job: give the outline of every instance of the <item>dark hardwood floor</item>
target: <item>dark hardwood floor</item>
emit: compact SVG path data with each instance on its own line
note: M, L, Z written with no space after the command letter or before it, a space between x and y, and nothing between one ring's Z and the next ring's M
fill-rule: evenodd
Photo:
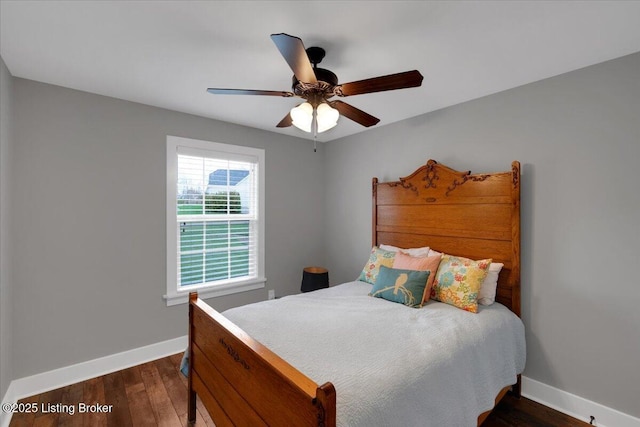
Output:
M529 399L523 397L519 399L507 394L483 424L482 427L572 427L590 427L590 424L580 421L562 413L542 405Z
M9 427L75 426L137 427L142 426L187 426L187 380L178 370L182 354L178 354L24 399L19 402L26 404L34 404L38 409L37 413L16 413L12 419ZM503 427L507 426L528 427L580 427L589 425L546 407L525 398L517 399L507 395L485 422L482 427ZM210 426L215 426L202 404L198 401L196 427ZM81 403L92 405L97 402L102 406L87 408L80 414Z

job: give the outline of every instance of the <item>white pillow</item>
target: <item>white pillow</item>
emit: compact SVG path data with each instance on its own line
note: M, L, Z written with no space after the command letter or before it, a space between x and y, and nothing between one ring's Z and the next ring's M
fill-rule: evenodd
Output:
M488 269L487 274L482 284L478 294L478 303L482 305L490 305L494 303L496 294L497 284L499 274L504 265L505 264L499 263L491 263Z
M397 252L399 251L407 255L414 257L429 257L430 247L413 248L405 249L389 245L382 244L378 246L381 249L393 252Z
M436 256L442 256L442 253L439 252L432 249L429 249L429 253L428 255L429 257Z

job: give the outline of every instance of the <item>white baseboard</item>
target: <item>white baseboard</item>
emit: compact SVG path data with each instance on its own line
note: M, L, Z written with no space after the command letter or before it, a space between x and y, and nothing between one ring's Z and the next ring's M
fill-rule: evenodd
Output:
M96 377L178 353L185 350L188 344L188 339L186 335L181 337L115 354L65 367L27 377L18 379L11 382L5 395L1 403L13 403L22 398L38 394ZM0 410L0 427L8 427L12 416Z
M591 415L595 417L594 426L603 427L640 427L640 419L581 397L553 387L524 376L522 378L522 395L527 398L568 415L579 420L589 423Z
M154 360L181 352L187 347L188 341L187 335L177 338L104 357L12 381L1 403L13 403L22 398L38 394ZM537 402L588 423L590 414L596 418L594 425L600 427L640 427L640 419L537 381L527 377L522 376L522 395ZM11 419L11 415L0 410L0 427L8 427Z

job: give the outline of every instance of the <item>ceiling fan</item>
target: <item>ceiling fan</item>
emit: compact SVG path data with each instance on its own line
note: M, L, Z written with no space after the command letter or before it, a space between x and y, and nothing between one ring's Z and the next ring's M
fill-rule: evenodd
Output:
M335 126L340 114L366 127L372 126L378 123L379 119L351 105L339 100L330 100L333 96L342 97L421 86L423 76L416 70L339 84L337 76L329 70L317 67L325 55L325 50L319 47L305 48L301 39L284 33L271 34L271 38L294 73L292 80L292 92L282 91L209 88L208 92L214 94L243 95L258 95L302 98L306 101L292 109L276 126L281 128L293 125L306 132L313 132L314 136Z

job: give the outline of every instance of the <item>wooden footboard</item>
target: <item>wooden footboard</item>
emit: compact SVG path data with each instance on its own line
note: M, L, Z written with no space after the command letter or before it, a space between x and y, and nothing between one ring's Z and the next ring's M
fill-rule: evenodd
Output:
M191 426L196 420L196 393L218 427L241 425L262 426L282 426L286 425L336 427L336 391L330 382L320 386L247 334L197 297L197 293L191 293L189 312L189 379L188 418Z

